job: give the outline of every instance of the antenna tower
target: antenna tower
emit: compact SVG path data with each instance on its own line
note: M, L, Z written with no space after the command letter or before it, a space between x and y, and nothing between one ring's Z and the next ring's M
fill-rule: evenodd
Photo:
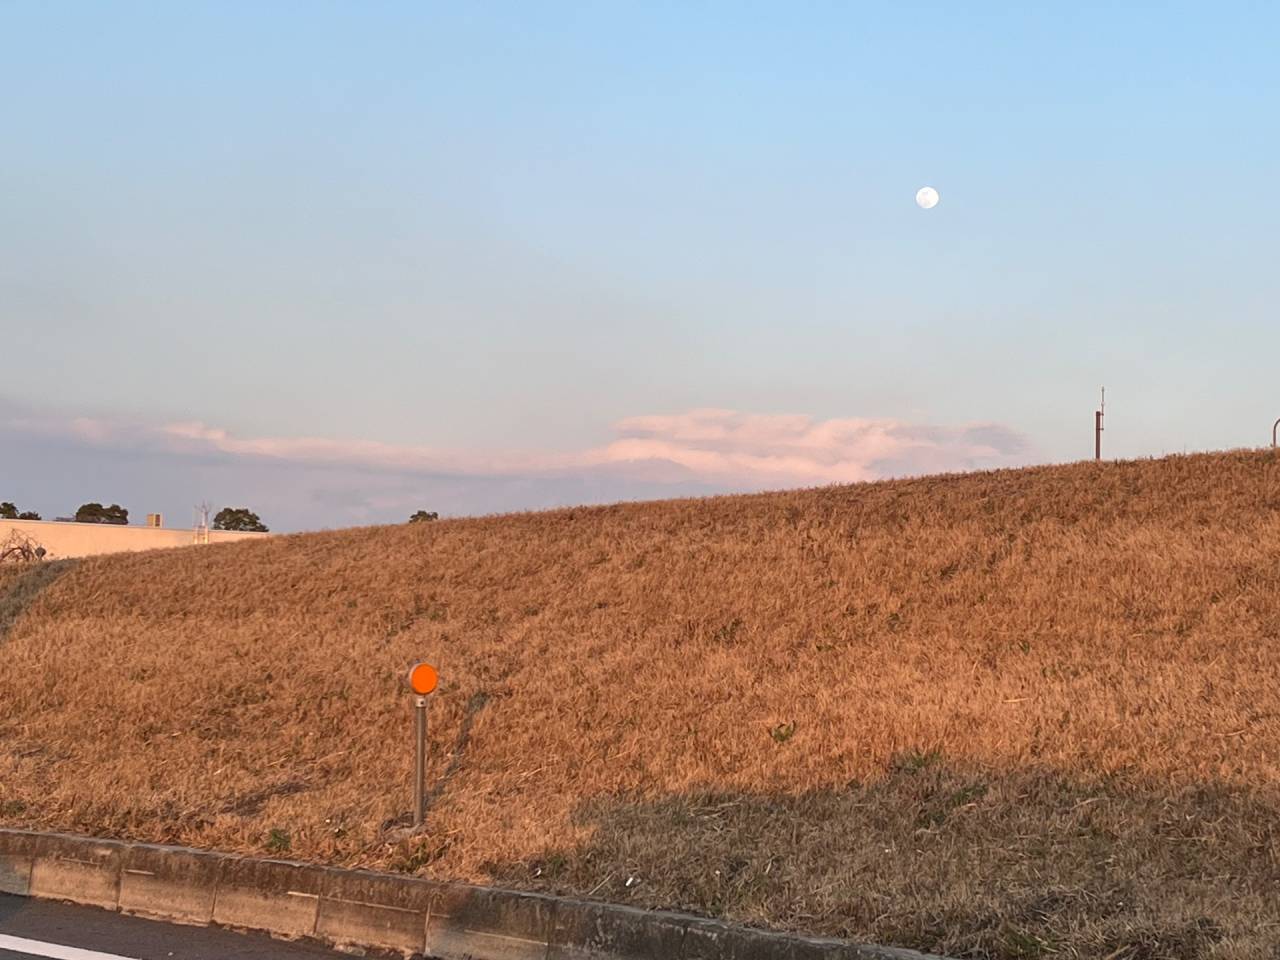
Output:
M195 507L194 544L206 544L210 543L209 528L209 520L210 506L206 501Z

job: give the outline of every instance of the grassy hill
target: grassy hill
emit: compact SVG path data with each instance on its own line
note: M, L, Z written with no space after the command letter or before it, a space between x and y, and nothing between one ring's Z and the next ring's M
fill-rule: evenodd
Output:
M1280 458L1252 452L930 478L785 493L617 506L284 537L266 541L88 560L51 570L0 573L0 822L361 865L696 911L743 921L976 956L1275 957L1280 928ZM407 841L396 832L410 807L411 712L401 677L416 658L436 662L444 680L432 703L429 830Z

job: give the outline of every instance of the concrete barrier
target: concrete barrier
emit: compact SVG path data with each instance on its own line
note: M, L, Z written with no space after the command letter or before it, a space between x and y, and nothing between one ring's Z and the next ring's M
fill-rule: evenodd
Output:
M214 923L231 927L269 931L284 937L295 938L315 935L322 882L325 874L310 865L276 860L226 857L219 875L212 918Z
M410 953L422 953L428 914L438 885L413 878L358 870L327 869L322 887L316 931L318 938L334 943L378 947Z
M180 848L0 828L0 892L81 903L174 922L257 930L288 938L312 938L342 947L375 948L447 960L929 960L929 956L914 951L761 931L682 914L370 872Z
M552 932L552 917L558 904L555 898L455 884L441 885L432 903L424 946L425 955L442 960L468 960L477 956L489 960L546 960Z
M196 925L207 925L212 921L215 896L222 858L210 859L209 855L183 848L145 844L133 844L125 849L121 866L118 906L120 911L158 919Z
M556 911L547 960L646 960L657 957L680 957L690 919L618 905L585 902L578 904L577 909Z
M15 853L11 854L0 853L0 894L9 894L23 896L30 896L30 883L33 861L30 856Z
M112 909L118 908L121 864L127 844L54 834L42 835L29 835L25 844L27 855L33 859L28 894L34 897L65 900Z

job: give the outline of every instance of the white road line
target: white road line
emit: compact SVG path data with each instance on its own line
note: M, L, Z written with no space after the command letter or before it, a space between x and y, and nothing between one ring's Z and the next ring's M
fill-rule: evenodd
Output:
M0 934L0 949L56 960L132 960L132 958L74 947Z

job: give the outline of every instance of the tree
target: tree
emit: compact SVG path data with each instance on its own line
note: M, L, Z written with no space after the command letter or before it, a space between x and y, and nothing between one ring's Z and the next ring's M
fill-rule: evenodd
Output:
M223 508L214 517L213 528L217 530L266 533L270 530L261 520L257 514L245 508Z
M424 510L418 510L409 518L408 522L411 523L434 521L438 519L438 512L428 512Z
M0 502L0 519L15 520L19 518L17 509L14 503L10 502Z
M22 520L41 520L41 516L37 512L31 511L26 511L19 513L17 519Z
M74 517L76 522L121 525L128 525L128 510L116 504L106 507L97 502L85 503L78 508Z

